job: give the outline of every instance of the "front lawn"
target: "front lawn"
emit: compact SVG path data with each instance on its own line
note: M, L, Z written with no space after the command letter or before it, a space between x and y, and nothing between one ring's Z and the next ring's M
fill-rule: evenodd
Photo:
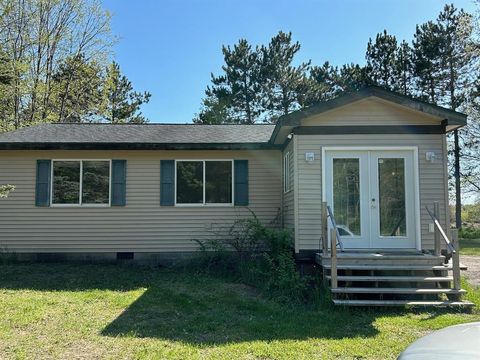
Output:
M333 308L327 301L317 309L300 307L292 308L268 299L249 287L216 278L163 269L107 265L92 265L37 264L33 265L0 265L0 358L31 359L57 358L68 359L116 358L121 359L203 359L207 358L236 359L273 358L278 359L325 358L329 359L344 358L393 359L412 341L430 331L454 324L480 320L480 314L477 310L470 314L432 310L421 312L409 312L405 310L353 309ZM480 305L480 291L470 293L470 299Z
M459 243L460 245L460 253L464 255L479 255L480 257L480 239L470 239L462 238Z

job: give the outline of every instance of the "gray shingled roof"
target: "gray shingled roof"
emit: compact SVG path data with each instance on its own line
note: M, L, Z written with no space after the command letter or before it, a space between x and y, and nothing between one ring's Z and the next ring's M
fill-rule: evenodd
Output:
M219 144L223 143L246 144L268 143L275 125L203 125L185 124L181 125L175 124L122 125L102 124L72 124L58 123L56 124L43 124L5 133L0 135L0 144L11 143L40 143L47 144L64 143L131 144L141 143L146 144Z

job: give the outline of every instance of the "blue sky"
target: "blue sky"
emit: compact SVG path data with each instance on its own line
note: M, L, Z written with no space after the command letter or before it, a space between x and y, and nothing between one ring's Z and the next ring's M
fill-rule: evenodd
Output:
M176 0L104 0L104 7L113 13L112 30L120 39L114 48L114 57L137 90L149 90L152 95L150 102L142 107L142 112L152 122L175 123L188 123L199 110L204 93L212 72L218 74L222 64L221 44L234 44L241 38L246 38L253 44L265 43L280 30L293 32L293 38L303 45L297 57L298 62L311 59L314 64L321 64L327 60L336 65L352 62L363 63L366 46L369 38L386 29L400 39L412 40L416 24L435 19L445 3L438 0L316 0L203 0L180 1ZM475 8L471 0L452 1L457 7L473 12Z

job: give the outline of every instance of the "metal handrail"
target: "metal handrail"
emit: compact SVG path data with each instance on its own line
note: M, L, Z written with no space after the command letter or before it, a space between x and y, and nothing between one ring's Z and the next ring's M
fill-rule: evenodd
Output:
M428 213L434 222L434 224L437 228L447 246L448 252L451 254L455 254L456 252L455 248L452 243L448 238L439 221L436 217L426 205L425 207Z
M339 246L341 251L343 252L344 250L343 243L336 223L335 218L331 209L330 206L327 206L327 208L328 218L329 218L333 228L335 229L337 239L337 243Z

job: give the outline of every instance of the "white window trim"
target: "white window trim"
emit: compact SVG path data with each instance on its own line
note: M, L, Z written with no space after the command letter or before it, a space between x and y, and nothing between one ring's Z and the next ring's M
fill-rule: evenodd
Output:
M290 151L287 151L284 156L283 161L283 189L284 195L292 190L290 174L290 166L291 156Z
M174 183L175 189L175 206L178 207L229 207L234 206L234 159L179 159L175 161L175 179ZM203 203L177 203L177 162L203 162ZM230 203L205 203L206 197L206 169L205 162L213 162L215 161L221 161L226 162L231 161L231 194L232 194Z
M68 208L72 207L93 208L100 208L111 207L111 199L112 177L112 159L51 159L51 172L50 177L51 181L50 188L50 207L61 207ZM82 204L83 180L83 161L103 161L109 163L109 188L108 203L104 204ZM80 162L80 172L79 195L79 203L73 204L57 204L53 202L54 196L53 197L54 183L54 162Z

